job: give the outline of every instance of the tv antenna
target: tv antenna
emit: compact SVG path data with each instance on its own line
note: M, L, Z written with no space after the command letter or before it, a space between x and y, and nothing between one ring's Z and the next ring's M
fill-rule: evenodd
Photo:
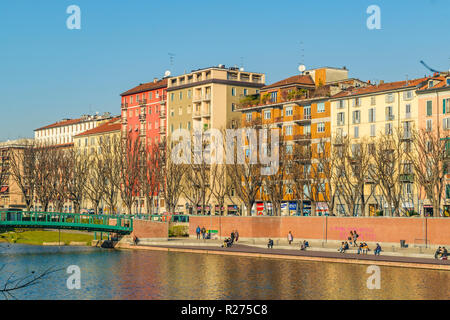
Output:
M171 52L168 53L170 62L170 66L173 66L173 63L175 55L174 53L169 53Z

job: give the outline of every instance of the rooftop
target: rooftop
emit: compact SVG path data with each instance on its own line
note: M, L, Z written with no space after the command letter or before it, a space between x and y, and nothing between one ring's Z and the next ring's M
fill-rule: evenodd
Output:
M122 130L121 129L120 117L114 117L109 121L95 128L86 131L82 133L75 136L76 138L79 137L97 134L101 134L111 132L118 131Z
M149 83L140 84L137 86L121 94L121 96L132 95L130 94L135 94L152 90L154 90L162 88L166 88L167 86L168 79L167 78L163 78L163 79L157 81L147 82Z

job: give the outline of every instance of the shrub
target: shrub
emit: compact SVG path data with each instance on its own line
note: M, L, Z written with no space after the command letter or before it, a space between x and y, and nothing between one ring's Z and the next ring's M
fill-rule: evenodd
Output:
M188 226L180 225L176 225L174 226L170 226L169 229L169 237L189 237Z

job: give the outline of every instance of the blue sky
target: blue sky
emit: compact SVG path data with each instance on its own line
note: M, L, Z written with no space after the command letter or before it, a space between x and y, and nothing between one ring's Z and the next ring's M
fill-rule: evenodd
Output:
M116 0L18 0L0 2L0 141L33 136L34 129L64 118L75 118L82 114L108 111L114 114L120 114L120 93L138 84L161 76L169 68L175 75L198 68L221 64L244 66L246 70L266 73L266 82L271 83L298 73L297 66L301 60L309 68L324 66L347 67L351 76L366 80L378 80L393 81L422 76L431 73L418 63L423 60L436 69L448 70L450 66L449 18L450 0L395 0L297 1L233 0L225 1L181 0L163 1L141 0L120 1ZM381 30L370 30L366 27L367 7L374 4L381 8ZM66 29L67 7L73 4L81 8L81 30ZM176 54L171 67L168 52Z

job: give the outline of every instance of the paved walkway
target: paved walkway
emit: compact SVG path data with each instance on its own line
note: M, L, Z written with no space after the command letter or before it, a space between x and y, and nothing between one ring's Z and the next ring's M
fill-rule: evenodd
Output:
M225 254L229 255L234 254L242 256L264 256L268 257L273 256L280 258L284 257L289 258L295 258L307 260L343 262L364 264L377 263L385 265L408 267L408 265L418 267L433 268L445 270L450 270L450 260L438 260L425 255L417 256L394 255L393 253L386 255L374 256L373 251L369 254L356 254L356 252L339 253L336 248L332 251L316 250L314 248L304 251L284 246L276 246L272 249L267 248L267 245L263 246L261 244L253 245L255 244L242 243L236 244L229 248L221 248L221 241L215 240L196 240L188 239L184 240L178 239L177 240L159 241L142 244L137 246L129 245L125 245L120 247L132 249L149 249L153 248L168 249L175 249L178 251L199 252Z

